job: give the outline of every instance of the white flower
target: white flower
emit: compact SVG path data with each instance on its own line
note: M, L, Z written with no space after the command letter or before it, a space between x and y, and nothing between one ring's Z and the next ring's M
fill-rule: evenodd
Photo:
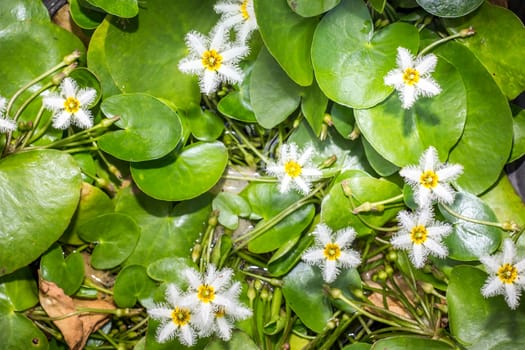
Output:
M214 8L217 13L221 14L220 24L226 29L233 28L236 30L239 42L244 43L249 37L252 32L258 28L254 10L253 0L228 0L216 4Z
M457 178L463 171L462 165L452 164L449 165L440 163L436 149L431 146L421 155L419 166L408 166L401 169L399 173L410 184L414 190L415 201L421 206L431 205L433 200L437 200L440 202L449 204L453 202L455 193L449 183Z
M201 326L200 329L205 329L212 326L215 316L215 312L222 308L231 315L235 315L243 312L238 308L241 308L238 301L233 298L229 289L233 272L231 269L227 268L217 271L214 265L209 265L205 275L203 276L196 270L189 268L183 271L183 274L186 278L189 284L189 288L183 299L182 304L195 311L195 316L198 322Z
M182 72L192 74L198 74L201 92L205 94L210 94L216 91L221 82L234 83L241 82L243 78L242 71L238 68L237 62L248 54L248 46L232 46L227 42L226 33L223 27L219 25L215 29L210 35L211 39L204 36L197 32L191 32L186 35L186 43L189 48L190 52L189 56L181 60L178 67Z
M158 305L154 308L148 310L148 314L154 319L160 320L161 324L157 331L156 340L161 343L171 340L177 337L180 342L185 345L191 346L195 343L196 337L196 331L195 329L198 325L195 320L191 309L181 305L182 298L181 294L175 285L169 284L166 293L166 298L169 304L169 305L162 304Z
M384 78L384 83L395 88L399 93L403 108L408 109L411 107L420 95L429 97L437 95L441 92L441 88L437 83L430 75L434 70L437 63L437 58L433 53L422 57L414 58L406 48L398 47L397 51L397 63L398 67L390 71Z
M227 341L231 338L234 322L238 320L244 320L252 315L252 311L240 304L239 300L238 300L241 289L241 285L239 282L235 282L228 290L223 293L225 297L232 301L233 308L229 308L224 306L220 306L214 310L214 315L211 327L201 330L200 336L208 336L212 334L217 334L222 340Z
M0 132L6 133L7 132L11 132L15 130L16 130L17 126L16 122L14 120L7 118L7 116L4 117L5 109L7 103L6 99L0 96Z
M287 193L292 186L304 194L309 194L311 187L311 182L316 180L321 177L322 174L320 170L311 165L311 159L313 152L313 147L310 146L305 149L302 154L299 152L296 144L293 143L289 144L283 144L280 149L280 155L278 163L273 162L267 163L266 171L269 175L277 177L280 182L279 189L281 193Z
M53 127L59 129L66 129L72 124L84 129L93 127L93 117L88 107L95 99L97 94L95 89L91 88L86 88L80 89L75 81L71 78L67 77L61 83L59 93L52 93L44 97L43 102L44 106L53 112Z
M391 244L396 248L409 251L409 256L411 261L416 268L422 268L428 255L433 255L444 259L448 255L448 251L441 241L441 239L451 233L452 229L450 225L434 221L433 215L431 207L425 207L414 213L410 213L407 211L402 211L396 216L401 225L400 230L391 238Z
M304 252L301 259L310 264L320 266L322 270L323 280L328 283L333 282L337 276L340 268L353 268L359 265L361 261L359 253L349 248L355 238L356 234L353 228L349 227L345 229L340 230L335 233L335 237L332 237L332 231L326 224L318 224L312 233L315 237L315 244Z
M493 256L484 256L479 259L484 265L489 275L484 285L480 291L485 298L497 295L504 295L508 306L512 309L518 308L521 292L525 287L525 259L518 260L516 256L516 249L511 239L505 239L503 243L503 251Z

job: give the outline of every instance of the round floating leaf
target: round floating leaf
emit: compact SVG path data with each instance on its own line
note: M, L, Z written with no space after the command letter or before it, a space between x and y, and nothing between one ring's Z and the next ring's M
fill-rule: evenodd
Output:
M44 22L49 22L50 20L48 11L43 2L30 0L4 0L0 2L0 28L4 28L13 23L25 21Z
M108 118L121 117L114 125L124 129L106 133L97 141L102 150L120 159L137 162L161 158L174 149L182 137L182 126L177 113L157 98L144 94L124 94L112 96L104 100L101 106L102 111Z
M494 212L499 220L499 222L513 222L521 227L525 227L525 204L523 200L516 192L508 176L501 176L498 182L480 197L480 199L487 203Z
M4 275L29 264L49 248L60 236L67 226L76 208L79 199L81 180L79 169L71 156L63 152L52 150L39 150L20 153L9 156L0 160L0 210L2 217L0 224L0 275Z
M190 260L188 256L184 257L169 257L160 259L153 262L147 267L147 273L151 278L155 280L164 282L175 283L178 285L182 285L187 283L184 276L182 275L182 271L188 268L198 269L195 263Z
M129 265L120 271L115 281L115 284L113 290L115 303L122 308L127 308L134 307L137 302L141 302L145 299L151 298L153 292L156 288L156 285L154 281L148 277L145 267L140 265Z
M503 297L499 295L485 299L481 293L481 289L488 277L486 273L476 268L469 266L458 266L452 270L447 293L448 313L451 333L463 343L468 344L467 349L487 349L514 350L525 346L525 334L519 331L525 327L525 305L522 300L521 306L516 310L510 310Z
M472 27L477 34L461 40L462 44L469 48L490 73L500 88L509 99L513 99L525 90L525 65L517 62L523 62L523 53L522 49L525 45L525 27L519 18L511 10L485 2L477 11L467 16L456 19L445 20L445 24L450 32L455 33L465 28Z
M314 271L315 267L309 265L301 262L288 274L283 279L283 285L282 290L287 303L305 325L309 328L316 332L322 332L333 313L323 288L324 282L319 271Z
M136 245L140 235L140 229L133 219L129 216L118 213L111 213L99 216L89 221L78 227L78 231L81 238L89 242L92 242L97 244L92 253L91 258L91 264L98 269L110 269L119 265L131 255Z
M361 141L362 141L366 156L370 164L377 173L382 176L389 176L393 174L399 170L397 166L385 159L374 149L364 137L361 137Z
M40 263L40 267L41 275L43 279L54 283L64 290L65 294L70 295L74 294L80 287L84 279L84 261L80 253L76 252L71 253L65 259L62 249L59 245L55 244L51 249L42 256Z
M382 103L370 109L354 110L355 118L361 132L373 148L384 158L395 165L402 167L411 164L417 164L422 153L431 145L437 149L440 156L443 160L462 135L466 119L467 105L466 90L459 72L456 68L444 59L439 59L433 78L442 86L443 90L440 94L431 98L420 98L411 109L407 110L402 108L397 92L393 93L389 98Z
M392 350L419 349L432 350L450 350L455 349L446 343L431 339L422 337L412 336L397 336L381 339L374 343L370 349L371 350L381 350L385 349Z
M9 301L15 311L22 311L30 308L34 306L38 303L38 291L36 282L29 267L24 267L8 275L0 277L0 298Z
M197 139L203 141L214 141L221 135L224 129L224 121L215 113L209 110L204 110L198 105L192 105L185 116L192 134Z
M436 16L450 18L459 17L464 16L472 12L476 9L483 4L484 0L416 0L419 5L428 12Z
M450 154L449 162L463 165L464 173L457 180L458 185L465 191L477 194L484 192L497 181L508 159L512 146L513 124L512 115L507 100L484 67L479 62L470 51L461 45L453 43L447 43L436 52L451 62L457 69L460 74L466 89L466 98L468 115L461 138L454 146ZM451 119L451 114L446 117Z
M76 24L81 28L86 29L95 29L103 20L106 14L92 7L86 2L88 0L69 0L69 8L71 17Z
M207 350L236 350L240 349L247 350L256 350L261 349L255 343L252 338L245 333L238 331L234 331L232 334L231 339L226 342L219 339L215 339L208 343L204 349Z
M449 249L449 257L453 259L464 261L469 261L478 260L480 256L486 255L495 251L501 243L502 235L501 229L492 226L475 223L461 219L451 213L441 204L439 204L439 209L442 214L449 222L453 224L453 232L444 239ZM470 219L497 223L498 221L490 207L477 197L471 194L465 193L457 193L454 202L448 206L453 212Z
M312 45L312 61L317 80L322 91L331 99L340 104L356 108L367 108L373 106L382 101L392 92L392 88L384 84L384 77L391 69L395 68L395 64L398 47L404 47L415 53L419 43L419 36L417 30L414 26L403 23L393 23L375 34L369 11L365 3L361 0L344 0L340 5L323 17L315 32Z
M311 17L316 16L328 11L339 4L341 0L312 1L308 0L287 0L289 7L296 13L303 17Z
M154 161L131 164L131 173L139 188L147 194L154 198L163 200L178 201L194 198L209 190L219 181L228 162L228 154L225 146L220 142L203 143L197 142L186 147L178 154L174 152L161 159Z
M301 17L292 11L285 1L254 0L254 7L260 34L269 51L282 68L295 83L302 86L309 86L313 80L313 73L310 53L312 38L313 34L318 22L316 18L309 19Z
M184 109L192 103L198 104L201 97L196 75L182 73L178 68L178 64L188 53L184 38L189 31L194 30L206 35L217 22L218 16L213 10L214 0L179 0L175 1L155 0L148 0L145 8L141 9L139 16L129 20L113 18L105 36L104 59L109 71L117 86L124 92L145 92L157 97L170 101L180 109Z
M141 232L139 240L133 252L124 264L128 265L135 264L146 266L155 261L167 257L187 257L198 238L204 232L211 209L211 196L205 195L191 200L185 201L173 206L173 203L155 200L145 195L135 188L129 187L120 191L116 198L116 212L125 214L133 218L140 228Z
M218 219L220 224L230 229L235 230L238 226L238 217L247 217L250 215L251 211L250 205L240 196L236 194L229 192L220 192L214 199L212 203L212 208L219 213Z
M274 127L285 120L299 105L301 88L290 79L283 71L271 55L263 48L260 52L252 72L250 80L250 100L258 123L264 127L269 129Z
M28 350L32 349L39 350L45 350L49 349L49 346L47 338L34 323L25 316L15 312L12 306L7 301L0 298L0 324L1 334L3 335L2 340L0 343L0 350Z
M126 18L130 18L135 16L139 13L138 0L121 0L117 1L111 0L85 0L90 4L94 6L102 9L108 13L114 15L118 17Z

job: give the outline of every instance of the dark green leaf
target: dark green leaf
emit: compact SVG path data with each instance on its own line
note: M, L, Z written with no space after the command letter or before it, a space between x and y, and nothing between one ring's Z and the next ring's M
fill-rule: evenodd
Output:
M144 299L151 298L153 292L156 288L156 285L154 281L148 277L145 267L140 265L129 265L120 271L115 281L115 284L113 290L115 303L122 308L127 308L134 307L137 302L142 302Z
M114 15L118 17L126 18L130 18L135 16L139 13L138 0L120 0L116 1L112 0L85 0L89 3L94 6L102 9L108 13Z
M476 9L483 4L484 0L416 0L419 5L428 12L436 16L448 18L462 17L472 12Z
M40 269L42 278L47 281L53 282L58 286L63 289L65 294L70 295L74 294L78 290L84 279L84 261L79 252L73 252L65 258L62 249L59 245L56 244L51 247L51 249L42 256L40 263Z
M289 7L296 13L303 17L311 17L323 14L339 4L341 0L324 0L320 1L302 0L287 0Z
M36 282L29 267L24 267L8 275L0 277L0 299L5 299L10 303L15 311L22 311L30 308L34 306L38 303L38 291Z

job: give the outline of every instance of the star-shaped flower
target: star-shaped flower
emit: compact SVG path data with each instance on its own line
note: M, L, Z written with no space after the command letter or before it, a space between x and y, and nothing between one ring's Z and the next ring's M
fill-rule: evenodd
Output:
M501 253L490 256L481 257L480 260L484 265L489 275L484 285L481 290L483 297L491 297L497 295L504 295L506 302L511 309L516 309L519 305L519 300L522 292L525 288L525 258L518 260L516 249L511 239L505 239L503 243L503 249Z
M448 204L453 203L455 192L449 183L457 178L463 171L463 166L456 164L443 164L439 162L437 150L431 146L421 155L419 166L408 166L401 169L399 173L410 184L414 190L414 196L416 203L422 206L431 205L433 200Z
M302 258L307 263L321 267L322 271L323 280L328 283L334 282L341 268L347 269L357 267L361 261L359 253L349 248L355 238L356 234L353 228L349 227L338 231L333 235L331 229L325 224L322 223L317 225L315 230L311 233L315 236L315 244L303 253Z
M280 182L279 191L284 194L289 191L291 187L296 189L306 195L310 192L311 186L311 182L315 181L320 178L322 174L320 170L315 167L311 164L311 159L314 149L309 145L301 154L296 144L292 143L289 144L283 144L280 149L280 154L278 162L270 162L266 167L266 171L269 175L277 177Z
M397 217L401 227L399 231L392 237L391 244L396 248L409 251L409 256L411 261L416 268L422 268L425 264L427 256L431 255L444 258L448 255L448 250L440 240L452 232L452 227L447 224L434 221L433 214L431 207L424 207L415 213L410 213L407 211L402 211L398 213Z
M16 122L13 120L6 117L8 116L4 116L7 100L4 98L0 96L0 132L7 133L5 132L10 132L16 130L17 126Z
M61 82L59 93L52 93L44 97L43 103L45 107L53 112L53 127L59 129L66 129L72 124L84 129L93 127L93 117L88 107L95 99L97 94L95 89L91 88L87 88L79 89L76 81L68 77Z
M258 28L254 10L253 0L228 0L216 4L214 8L217 13L221 14L220 25L224 26L225 29L234 28L237 33L237 40L242 43L246 42L252 32Z
M429 97L434 96L440 93L441 89L437 83L430 75L434 70L437 63L437 58L433 53L422 57L414 58L406 48L398 47L397 51L397 63L398 67L390 71L384 78L385 85L391 86L398 90L403 109L408 109L412 106L419 96L425 96Z
M178 67L182 72L190 74L198 74L201 92L208 95L216 91L221 82L232 83L242 82L243 76L242 72L237 65L238 61L248 54L248 47L243 45L235 46L230 45L227 39L225 29L220 25L215 27L214 31L210 34L211 38L208 38L197 32L193 31L186 35L186 43L189 48L190 52L189 56L181 60Z
M166 298L169 304L158 304L153 308L147 310L150 317L161 321L161 324L156 333L156 340L161 343L177 338L183 345L191 346L195 343L196 337L196 329L200 326L195 319L192 310L188 307L181 305L182 297L180 292L175 285L171 284L167 286L166 294Z

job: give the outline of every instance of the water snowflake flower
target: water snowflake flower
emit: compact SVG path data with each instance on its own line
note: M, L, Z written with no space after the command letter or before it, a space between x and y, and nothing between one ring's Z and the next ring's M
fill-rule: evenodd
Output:
M4 98L0 96L0 132L6 133L7 132L11 132L17 129L17 125L15 121L10 119L5 116L4 115L7 102L8 101Z
M166 298L169 304L160 304L151 309L148 309L148 313L152 319L161 320L161 324L156 333L156 340L161 343L177 338L183 345L192 346L195 342L197 335L197 329L199 326L194 317L192 310L181 303L183 299L181 294L175 285L171 284L167 286L166 294Z
M410 184L414 190L414 196L416 203L422 206L431 205L433 200L448 204L452 203L455 196L455 192L449 183L457 178L463 171L463 166L456 164L443 164L439 162L437 150L431 146L421 156L419 166L408 166L401 169L399 173Z
M331 229L325 224L318 224L312 233L315 238L315 244L304 252L302 256L302 260L310 264L319 266L322 270L323 280L328 283L334 282L341 268L347 269L357 267L361 261L359 253L349 248L356 236L356 232L351 227L340 230L333 234Z
M320 178L322 174L320 170L315 167L311 164L311 158L313 154L313 147L309 146L301 153L295 143L283 144L280 149L280 154L278 162L271 162L267 164L266 171L269 175L277 177L280 182L279 190L282 194L288 192L292 187L306 195L310 192L311 186L311 182Z
M516 309L519 305L519 300L521 295L521 291L525 289L525 259L517 259L516 247L511 239L505 239L503 243L503 249L501 253L490 256L481 257L480 260L484 265L489 276L481 290L482 295L487 298L497 295L504 295L506 302L511 309Z
M220 25L210 34L211 38L206 37L197 32L191 32L186 35L186 43L189 48L190 52L189 56L181 60L178 67L182 72L190 74L198 74L200 88L203 93L209 95L217 90L221 82L232 83L242 82L243 76L242 72L237 65L238 61L247 55L249 50L247 46L240 45L236 46L231 46L227 40L225 29Z
M391 86L398 90L403 109L408 109L412 106L419 96L425 96L429 97L434 96L440 93L441 89L438 84L430 75L435 69L437 62L437 58L433 53L425 56L416 58L411 55L410 51L405 48L398 47L397 52L397 67L389 72L384 78L385 85Z
M402 211L398 213L397 217L401 227L399 231L392 237L391 244L396 248L409 251L409 256L412 263L416 268L421 268L425 265L426 259L429 255L445 258L448 254L448 250L440 240L452 232L452 226L447 224L434 221L433 213L431 207L425 207L414 213L410 213L407 211Z
M217 3L214 8L217 13L221 14L220 25L224 26L225 29L233 28L236 30L239 42L244 43L249 38L250 34L258 28L254 10L253 0L230 0Z
M244 306L242 306L229 289L231 285L232 270L228 268L217 270L214 265L209 265L204 276L197 271L189 268L182 272L189 284L189 288L184 297L182 303L195 311L196 318L201 326L200 329L205 329L211 327L218 311L222 310L230 315L239 315L244 313Z
M45 108L53 111L53 127L59 129L66 129L72 124L83 129L91 128L93 125L93 117L88 107L95 99L97 95L96 90L92 88L79 88L75 80L68 77L61 82L59 93L52 93L44 97L43 102Z

